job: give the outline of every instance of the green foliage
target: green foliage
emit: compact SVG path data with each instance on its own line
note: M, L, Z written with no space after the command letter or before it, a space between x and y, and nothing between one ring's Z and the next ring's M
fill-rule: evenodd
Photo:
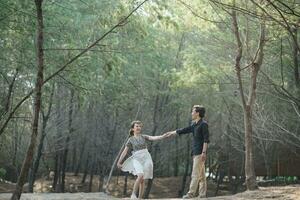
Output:
M276 176L274 180L276 181L274 182L288 184L292 184L297 183L298 179L296 176Z
M117 152L122 140L127 133L128 123L137 118L145 122L145 133L151 133L157 122L156 134L186 125L190 117L190 107L194 104L203 104L207 109L207 119L210 124L213 161L218 160L217 153L230 151L234 157L241 158L243 154L244 128L243 115L234 65L236 53L236 43L232 28L232 20L229 14L231 1L221 1L228 6L207 1L149 1L123 24L93 48L74 62L51 81L43 87L43 106L44 112L51 102L49 97L53 86L55 90L53 103L56 110L52 111L47 131L49 135L49 146L45 147L45 152L53 152L50 146L56 144L56 131L60 128L67 132L67 115L70 90L75 90L75 103L79 110L74 116L78 117L73 140L80 143L87 133L98 139L98 146L91 146L99 151L106 147L101 142L109 141L114 121L118 130L112 152ZM100 37L129 13L140 2L128 0L93 0L89 1L43 1L44 21L45 78L55 72L85 48ZM13 91L10 109L34 87L36 71L35 39L36 19L33 1L0 1L0 47L1 125L6 116L3 112L10 82L17 68L19 71ZM259 158L263 158L261 151L271 155L266 158L271 160L284 144L280 143L282 134L288 134L285 141L289 147L297 149L299 145L299 117L292 106L290 99L278 92L265 76L259 73L257 89L257 98L255 112L253 117L254 125L255 148ZM264 50L265 56L261 70L269 76L278 89L283 84L287 91L299 99L299 91L295 85L293 67L294 67L290 33L274 20L267 19L267 44ZM31 129L32 109L32 98L18 110L0 141L1 157L16 161L15 165L20 166L27 144ZM262 14L261 10L246 1L237 1L239 26L244 48L242 67L246 67L255 54L258 40L259 20L253 13ZM245 68L242 72L242 80L246 93L249 85L249 69ZM62 103L61 121L58 126L55 120L58 114L57 104ZM188 147L185 142L181 140L180 162L183 163L183 150ZM276 10L268 7L271 15L276 19L281 19ZM295 23L295 16L286 14L289 23ZM165 148L175 148L171 141ZM57 95L60 91L63 95L58 101ZM280 122L281 128L275 126L274 122ZM181 164L180 172L184 171L185 165ZM299 6L292 7L299 13ZM160 167L166 164L161 160ZM282 42L282 61L280 58ZM173 153L169 158L175 158ZM247 10L252 13L241 12ZM288 1L291 6L294 2Z
M4 179L4 178L6 174L6 170L4 168L0 168L0 179Z

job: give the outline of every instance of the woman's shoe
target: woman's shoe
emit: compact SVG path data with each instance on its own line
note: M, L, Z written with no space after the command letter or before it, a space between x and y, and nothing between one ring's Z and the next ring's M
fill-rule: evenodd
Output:
M130 199L133 200L138 200L137 196L133 193L132 194Z
M191 194L188 193L181 198L186 199L191 199L197 197Z

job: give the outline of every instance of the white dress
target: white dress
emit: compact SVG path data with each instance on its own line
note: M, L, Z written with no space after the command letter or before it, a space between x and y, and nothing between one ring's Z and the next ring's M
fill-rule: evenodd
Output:
M149 153L147 148L142 148L144 149L137 150L132 152L132 156L131 156L123 162L123 164L121 170L125 172L128 172L134 175L138 175L141 174L143 175L143 179L152 179L153 177L153 162L150 153ZM141 135L141 138L135 139L137 138L129 138L129 139L126 145L130 147L134 150L138 147L146 147L146 140L148 139L146 135Z

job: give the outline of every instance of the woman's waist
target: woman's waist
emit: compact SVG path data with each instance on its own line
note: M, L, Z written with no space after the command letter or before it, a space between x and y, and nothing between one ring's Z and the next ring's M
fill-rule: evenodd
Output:
M150 153L149 152L147 148L146 148L142 149L140 149L132 152L133 155L137 155Z

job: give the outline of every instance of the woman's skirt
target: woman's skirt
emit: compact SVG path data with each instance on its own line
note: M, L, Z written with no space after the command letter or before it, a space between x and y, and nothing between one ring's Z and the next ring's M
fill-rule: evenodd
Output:
M146 179L152 179L153 177L153 162L150 154L147 149L144 149L133 152L133 155L124 161L124 162L121 169L122 171L132 173L130 174L137 175L142 174L145 180Z

